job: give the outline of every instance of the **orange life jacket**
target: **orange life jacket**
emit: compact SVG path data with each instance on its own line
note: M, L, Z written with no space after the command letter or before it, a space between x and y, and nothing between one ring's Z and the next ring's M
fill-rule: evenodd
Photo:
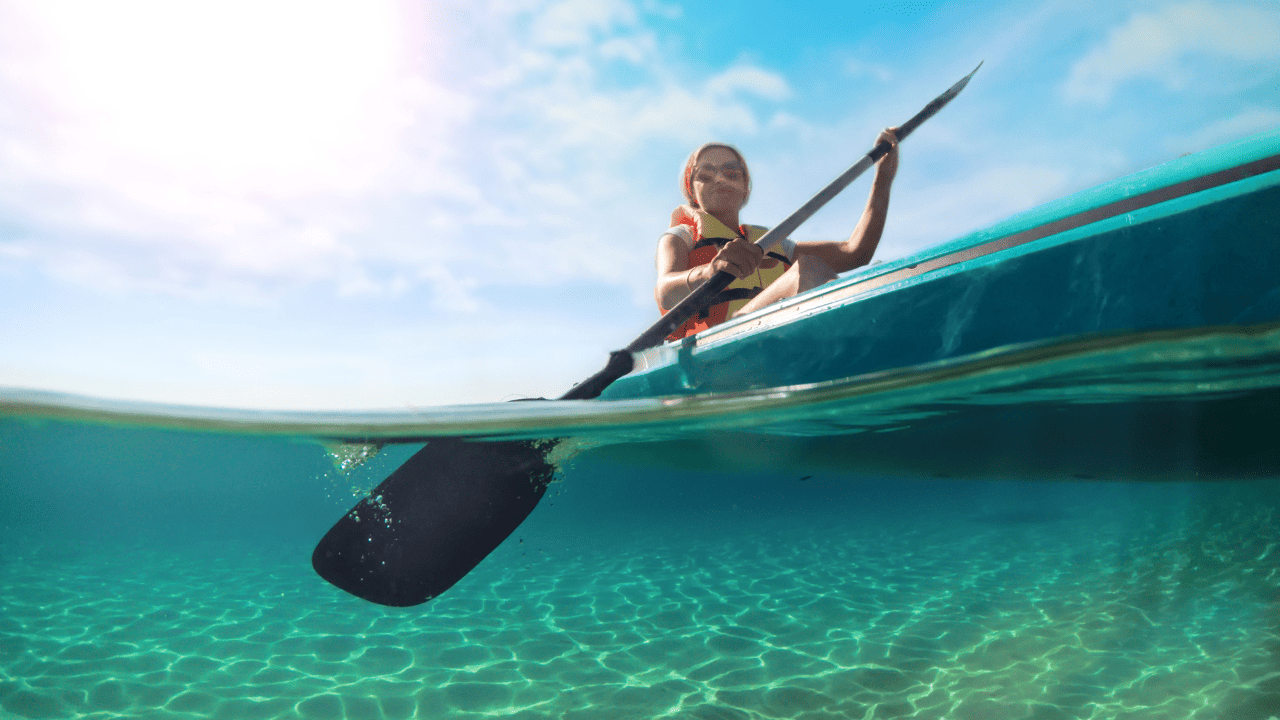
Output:
M692 317L668 336L667 340L676 340L722 323L790 268L792 261L780 253L769 251L755 273L741 279L736 279L724 290L719 293L711 305ZM746 224L735 231L713 216L701 210L692 210L686 206L673 213L673 225L687 225L693 235L693 247L689 255L689 268L709 264L723 245L735 238L742 237L753 243L766 232L767 228ZM659 303L659 309L663 315L669 310Z

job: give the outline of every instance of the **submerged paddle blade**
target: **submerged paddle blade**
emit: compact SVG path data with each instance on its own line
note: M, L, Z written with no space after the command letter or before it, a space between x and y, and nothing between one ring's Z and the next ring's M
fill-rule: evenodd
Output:
M404 607L420 604L434 598L460 580L515 530L539 502L555 472L546 457L557 441L479 441L466 438L433 438L331 528L313 552L312 567L326 581L360 598L382 605Z

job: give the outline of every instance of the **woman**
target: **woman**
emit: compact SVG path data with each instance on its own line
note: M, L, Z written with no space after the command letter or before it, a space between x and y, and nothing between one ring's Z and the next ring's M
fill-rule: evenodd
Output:
M890 189L898 164L896 128L886 128L875 141L889 141L892 150L877 163L876 174L865 211L851 236L846 241L782 241L766 252L753 243L766 228L740 225L739 212L750 196L750 176L742 155L732 146L716 143L706 144L690 155L684 170L682 189L686 202L672 213L672 227L659 239L657 255L658 277L654 295L663 314L722 269L731 272L737 280L718 296L713 305L684 324L668 338L674 340L713 326L735 315L748 313L833 280L838 274L869 263L881 237L888 208Z

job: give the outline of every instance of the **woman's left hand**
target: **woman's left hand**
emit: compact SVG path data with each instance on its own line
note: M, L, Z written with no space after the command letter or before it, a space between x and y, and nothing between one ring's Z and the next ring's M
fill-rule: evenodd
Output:
M881 131L875 142L876 146L883 141L889 142L891 146L890 151L877 162L877 175L891 181L896 174L898 167L898 140L896 135L897 127L890 127Z

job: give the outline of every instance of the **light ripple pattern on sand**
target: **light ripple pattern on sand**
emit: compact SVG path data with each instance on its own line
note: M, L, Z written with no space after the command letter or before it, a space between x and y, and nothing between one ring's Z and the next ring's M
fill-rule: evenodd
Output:
M1276 626L1276 514L1243 488L1174 517L1163 511L1110 517L1106 506L1085 514L998 512L926 517L914 524L868 522L865 517L770 518L706 533L671 526L651 535L595 537L571 549L511 542L463 584L422 609L377 608L324 587L299 560L306 547L255 548L217 545L175 553L147 544L106 548L31 541L6 543L0 583L0 709L17 718L383 718L695 718L699 720L881 718L988 720L1003 718L1220 718L1263 720L1280 710L1280 640Z

